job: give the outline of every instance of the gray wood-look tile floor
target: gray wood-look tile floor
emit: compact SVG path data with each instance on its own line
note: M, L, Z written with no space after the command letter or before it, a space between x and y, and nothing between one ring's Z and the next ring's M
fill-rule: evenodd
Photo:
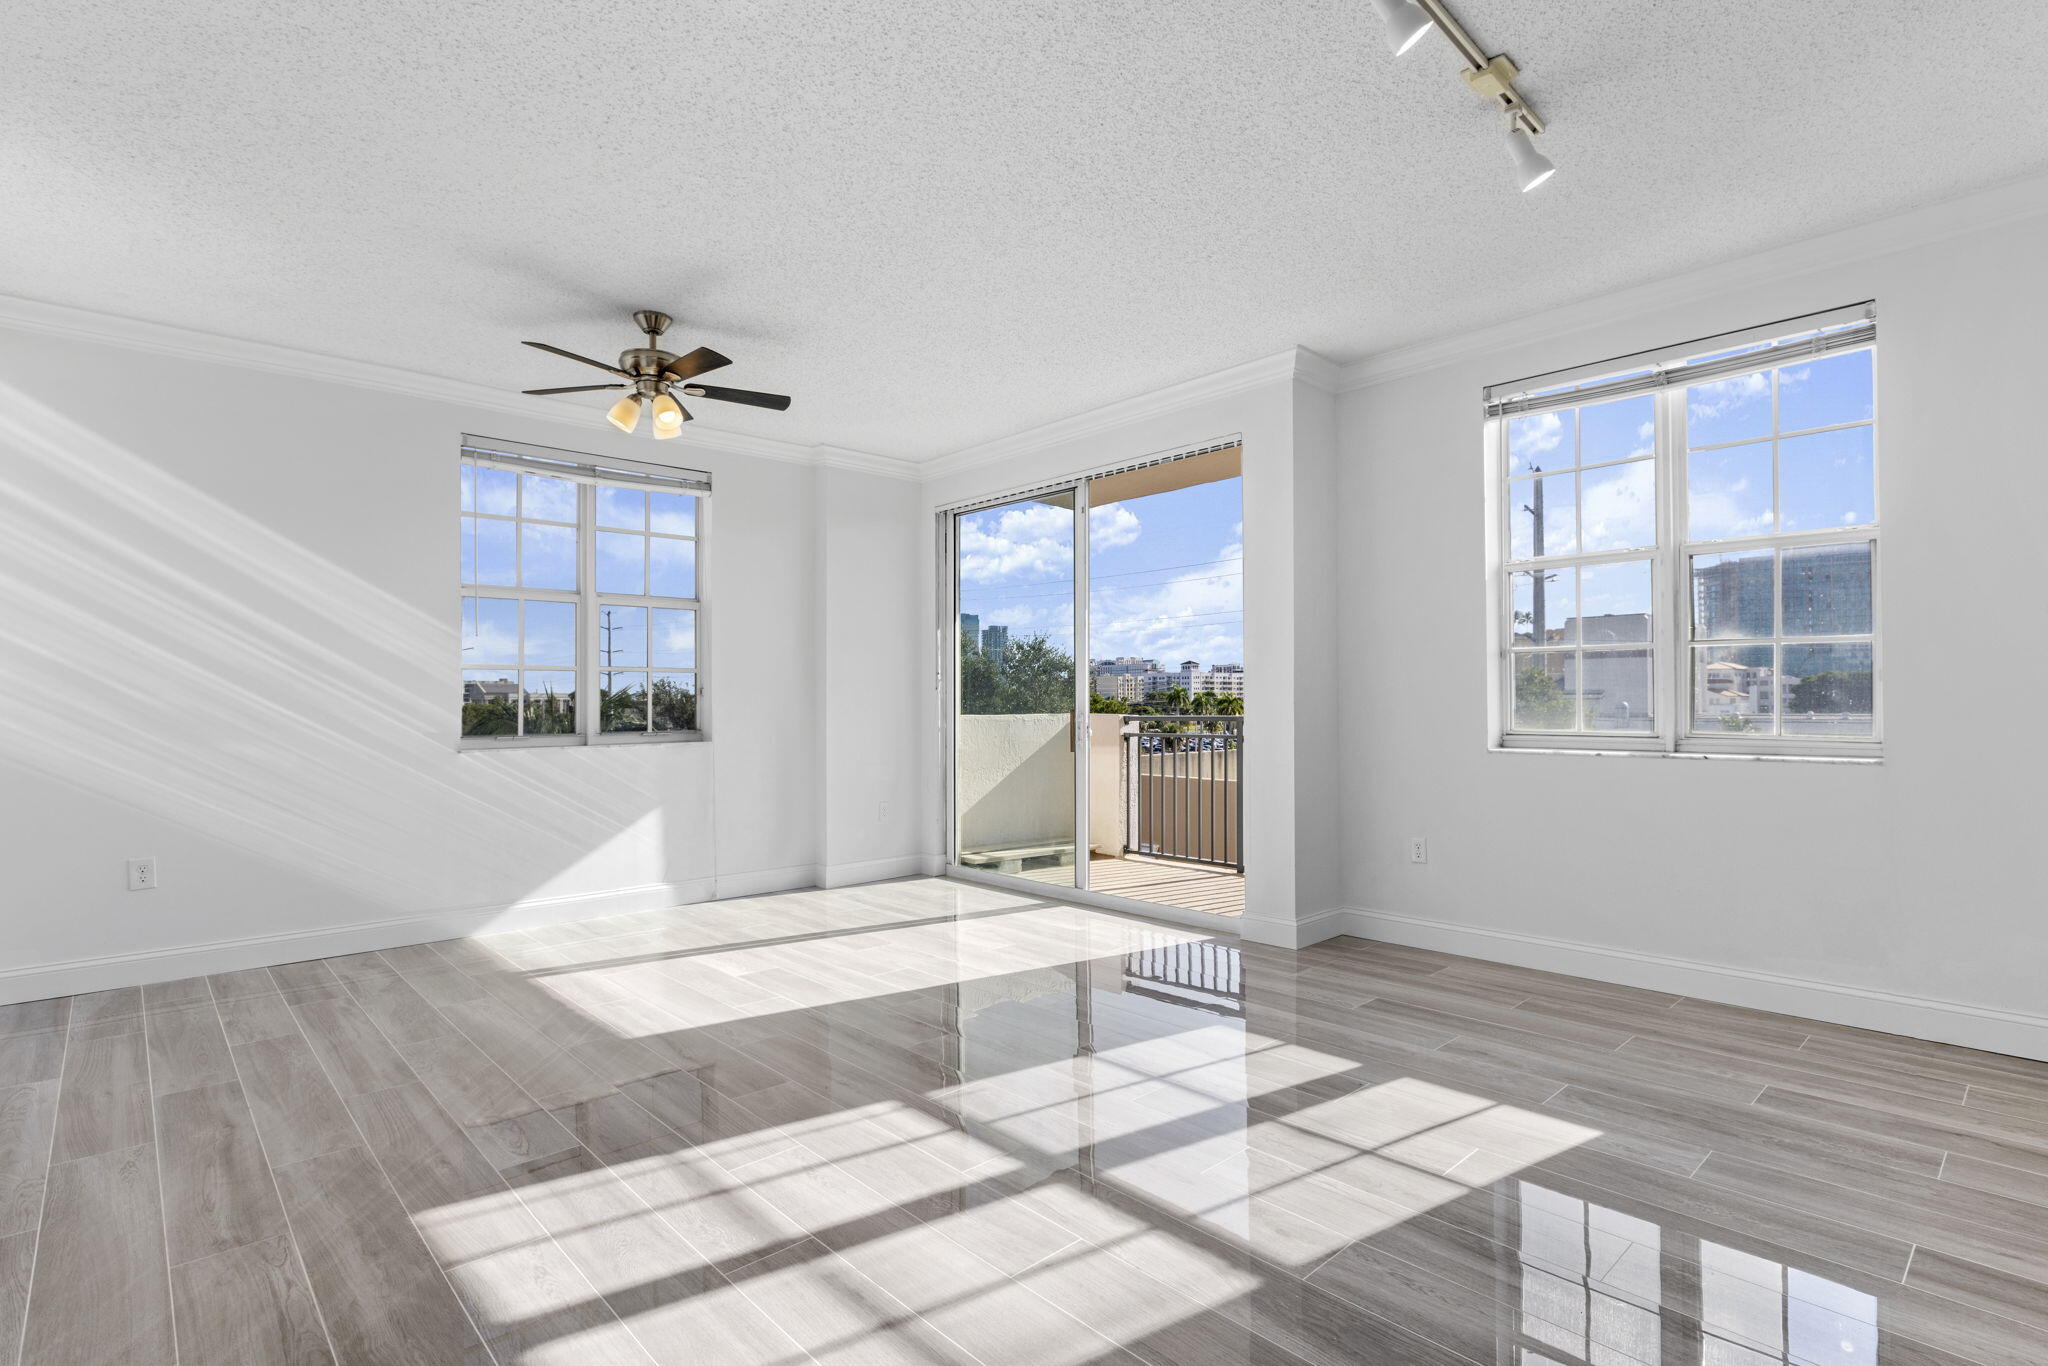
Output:
M724 902L0 1008L0 1366L129 1363L1052 1363L1436 1366L2008 1366L2048 1361L2048 1065L1354 939L1288 952L965 884L923 880Z

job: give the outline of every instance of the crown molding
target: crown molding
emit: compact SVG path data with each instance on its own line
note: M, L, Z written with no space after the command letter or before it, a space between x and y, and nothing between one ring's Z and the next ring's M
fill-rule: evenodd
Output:
M518 395L468 381L417 373L390 366L12 296L0 295L0 327L310 380L342 384L529 418L587 423L592 410L560 397ZM805 465L819 463L817 452L831 448L841 466L873 473L894 473L891 458L691 424L677 445Z
M1321 357L1294 346L1285 351L1049 422L1011 435L922 462L919 469L927 481L987 466L1159 417L1232 394L1299 378L1311 383L1326 374L1333 379L1335 367ZM1305 370L1303 357L1310 358Z
M1386 351L1340 368L1337 392L1353 392L1431 371L1463 359L1562 336L1725 293L1732 288L1752 286L1930 244L2048 213L2048 175L2037 175L1824 235L1728 260L1639 286L1629 287L1513 320Z
M811 447L811 463L817 466L904 480L915 481L923 477L919 463L897 457L885 456L843 447L822 444Z

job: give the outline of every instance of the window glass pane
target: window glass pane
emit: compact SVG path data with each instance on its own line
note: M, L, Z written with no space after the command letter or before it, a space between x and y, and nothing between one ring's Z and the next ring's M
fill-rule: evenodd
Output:
M646 526L646 511L647 495L643 491L598 485L596 491L597 525L632 530L644 530Z
M1693 448L1769 436L1772 432L1771 372L1763 371L1687 388L1687 444Z
M643 731L647 729L646 673L607 672L601 675L601 730L608 733Z
M690 673L665 673L653 675L650 699L651 725L654 731L697 730L694 675Z
M1639 395L1580 409L1580 465L1590 465L1650 455L1654 452L1654 399L1649 395Z
M522 476L522 517L559 522L575 522L577 513L576 484L570 481L546 476L529 474Z
M517 514L517 476L507 471L477 468L475 472L475 511L508 517Z
M1876 522L1873 469L1874 427L1863 426L1782 439L1779 443L1779 474L1784 530L1812 530Z
M1867 420L1873 417L1872 351L1866 350L1785 367L1779 371L1778 430L1787 432Z
M1537 470L1570 469L1574 463L1576 413L1571 408L1508 418L1508 470L1511 475L1528 473Z
M576 588L576 531L574 527L527 523L520 523L522 586L568 591Z
M1588 553L1622 549L1647 548L1655 544L1657 532L1655 461L1642 460L1581 473L1581 486L1583 550Z
M464 464L459 466L461 510L468 513L474 511L475 486L475 467Z
M1783 553L1783 635L1790 636L1868 634L1872 629L1871 594L1871 548L1868 542L1787 548Z
M657 667L692 669L695 665L695 612L684 609L653 609L652 618L651 663Z
M617 666L644 667L647 663L646 608L607 605L599 608L599 664L605 667Z
M1513 573L1509 575L1513 600L1514 643L1518 645L1551 645L1575 643L1577 627L1577 588L1575 570L1566 568L1561 570Z
M1574 669L1574 654L1570 652L1514 654L1513 703L1514 728L1518 730L1576 730L1577 710L1576 700L1566 689L1566 678Z
M1695 639L1767 638L1774 634L1773 597L1774 555L1769 549L1728 554L1692 557L1693 635Z
M536 665L574 668L576 661L575 628L576 604L544 601L527 601L524 606L523 664L530 667Z
M526 734L572 734L576 733L575 706L575 674L570 671L526 671L523 675Z
M600 531L597 535L597 552L596 587L599 592L638 596L646 594L645 557L646 536Z
M695 541L650 538L650 594L656 596L692 598L696 596Z
M1618 650L1585 650L1577 656L1576 674L1567 673L1566 691L1580 698L1586 729L1621 732L1648 732L1655 729L1651 655L1649 649L1622 649Z
M462 662L465 668L509 666L518 664L519 634L519 602L507 599L464 597L462 612Z
M1773 474L1771 442L1762 442L1752 445L1692 454L1687 459L1688 483L1689 540L1720 539L1765 534L1774 530L1772 499Z
M1837 1363L1846 1366L1881 1366L1878 1337L1878 1299L1796 1268L1788 1268L1786 1275L1789 1347L1792 1360Z
M1773 733L1775 694L1772 645L1751 645L1747 646L1695 646L1693 650L1693 731L1712 733Z
M650 509L650 529L657 532L689 536L695 534L696 511L697 499L693 494L649 493Z
M465 736L500 735L517 734L516 709L519 686L511 672L495 670L465 670L463 674L463 690L461 734Z
M463 521L463 558L467 582L495 586L512 586L516 579L516 563L514 535L516 523L465 517Z
M1874 709L1873 652L1869 643L1783 646L1783 730L1786 734L1851 736L1872 734Z
M1575 505L1575 475L1567 474L1512 481L1507 488L1511 535L1510 558L1519 560L1577 552Z
M1581 569L1579 637L1585 644L1650 642L1653 632L1653 583L1649 560L1590 566Z

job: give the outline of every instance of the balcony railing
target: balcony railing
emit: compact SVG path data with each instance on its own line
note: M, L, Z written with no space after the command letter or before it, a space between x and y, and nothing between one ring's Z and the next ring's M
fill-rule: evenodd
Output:
M1243 871L1242 806L1239 798L1243 729L1242 716L1186 715L1131 715L1123 720L1124 851Z

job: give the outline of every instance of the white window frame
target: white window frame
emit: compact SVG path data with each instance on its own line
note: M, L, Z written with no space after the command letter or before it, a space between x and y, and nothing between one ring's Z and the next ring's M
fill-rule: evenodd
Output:
M1881 759L1885 708L1881 549L1883 527L1880 381L1875 339L1828 352L1829 356L1872 352L1872 419L1798 431L1799 436L1868 425L1872 430L1873 521L1855 526L1699 541L1682 539L1689 525L1686 423L1688 383L1712 382L1796 364L1801 357L1768 348L1755 352L1756 363L1688 381L1680 370L1681 354L1711 354L1748 341L1796 336L1839 321L1850 309L1760 329L1669 349L1670 381L1637 390L1653 394L1655 414L1656 540L1654 547L1512 559L1513 514L1506 428L1515 413L1484 418L1488 500L1494 545L1489 581L1494 707L1490 745L1497 749L1781 758ZM1773 552L1772 637L1705 642L1732 648L1748 645L1869 644L1872 652L1872 731L1867 736L1835 737L1692 732L1693 602L1690 567L1693 556L1765 550ZM1515 730L1514 723L1515 655L1580 652L1584 645L1515 649L1513 574L1539 567L1555 570L1648 560L1652 577L1651 690L1658 703L1657 728L1647 732ZM1808 637L1784 634L1783 552L1786 548L1858 543L1871 545L1870 633ZM1778 385L1772 383L1773 509L1782 517L1782 459L1777 455ZM1541 379L1636 372L1647 362L1624 359ZM1624 396L1609 393L1557 404L1556 409L1584 407ZM1779 698L1773 696L1773 718L1783 714ZM1576 451L1570 473L1583 474ZM1626 462L1617 459L1591 468L1609 468ZM1853 311L1875 317L1867 303ZM1777 690L1782 669L1773 673L1772 687Z
M571 590L466 583L458 567L457 680L475 668L461 662L460 601L469 598L570 603L577 607L575 675L578 729L570 733L490 735L463 735L459 705L453 726L457 748L467 751L696 742L710 738L705 678L708 671L704 549L711 477L699 471L642 464L484 438L465 437L457 467L515 468L514 472L569 479L576 485L577 589ZM652 544L657 539L689 541L693 547L695 596L687 598L597 591L597 533L622 530L643 538L643 584L652 588ZM647 665L607 670L602 660L602 610L607 606L649 608L647 640L652 661L653 609L688 610L694 614L694 664L687 669ZM600 487L683 493L696 497L691 535L598 526L597 500ZM645 731L601 731L601 678L607 672L637 673L648 681L647 726ZM653 731L652 682L655 674L691 674L696 700L695 729ZM529 518L459 509L457 515L512 523L515 579L520 579L523 541L516 528ZM523 683L524 614L521 610L519 660L507 670ZM523 694L515 708L524 729Z

